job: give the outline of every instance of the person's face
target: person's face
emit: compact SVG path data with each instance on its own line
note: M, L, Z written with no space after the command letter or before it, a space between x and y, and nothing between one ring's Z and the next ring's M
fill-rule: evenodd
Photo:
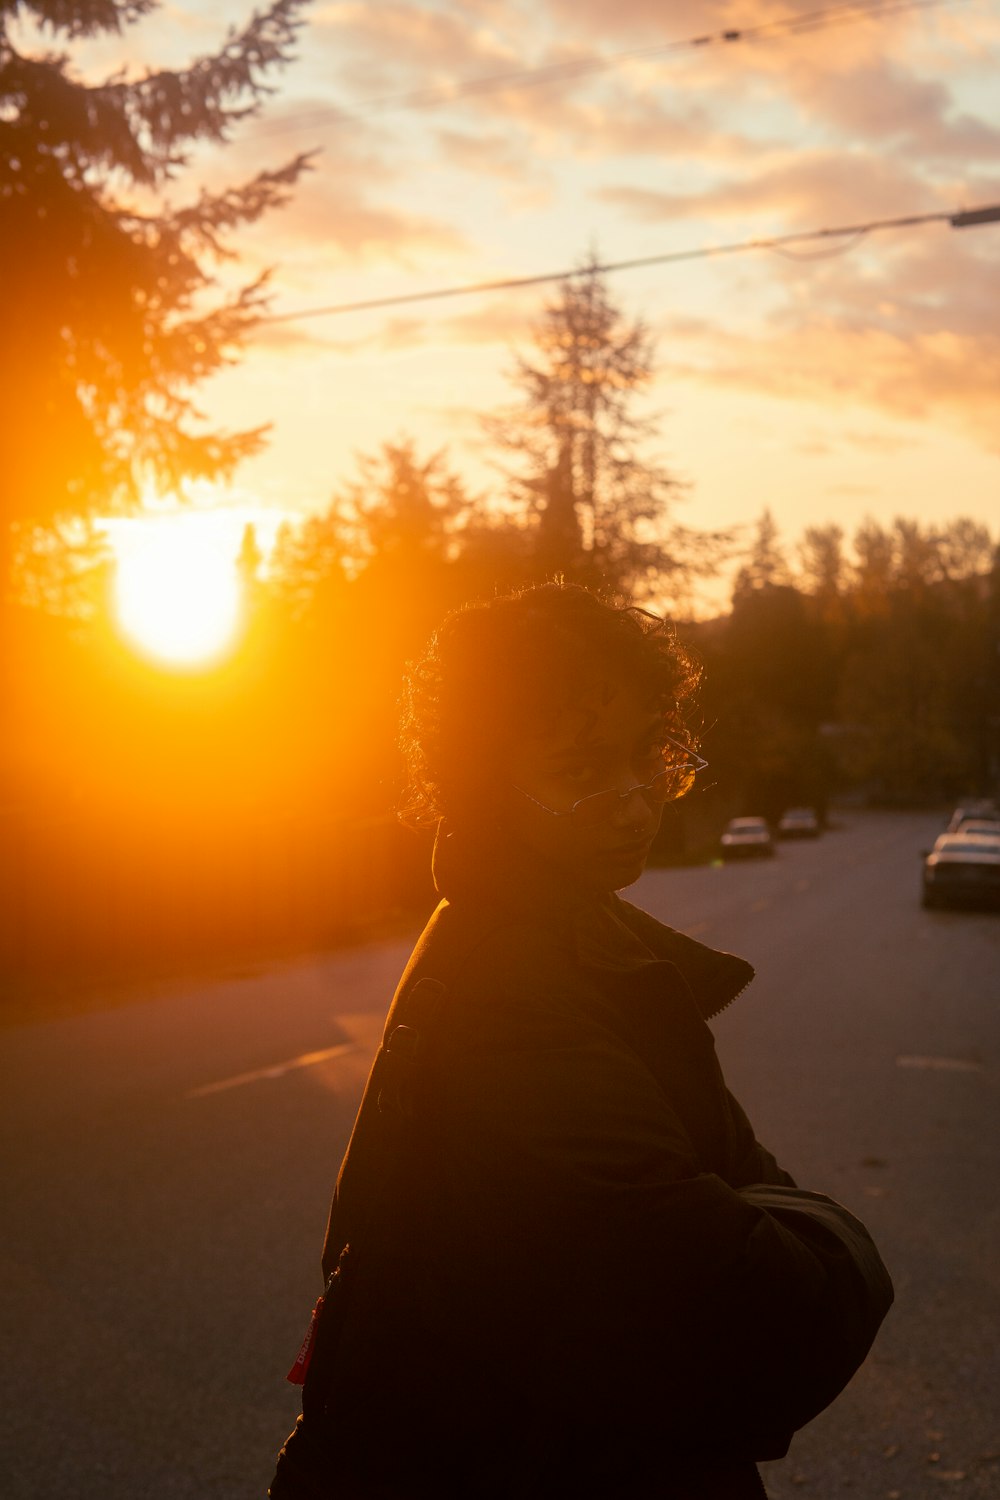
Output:
M661 770L662 716L632 686L601 683L544 730L516 742L509 753L508 772L511 785L506 802L513 836L570 876L606 892L632 884L642 873L663 809L651 806L638 788ZM621 797L596 823L581 822L577 816L556 816L591 794L611 790L632 795Z

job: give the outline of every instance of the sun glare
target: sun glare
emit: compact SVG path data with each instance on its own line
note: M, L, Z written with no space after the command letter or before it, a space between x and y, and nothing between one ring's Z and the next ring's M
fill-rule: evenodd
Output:
M132 642L148 656L178 668L206 665L225 651L234 639L240 616L240 591L233 552L223 550L176 517L145 523L139 536L134 535L119 549L114 602L119 623Z

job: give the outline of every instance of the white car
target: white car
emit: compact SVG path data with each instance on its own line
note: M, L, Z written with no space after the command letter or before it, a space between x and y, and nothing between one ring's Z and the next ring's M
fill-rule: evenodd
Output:
M762 817L738 817L730 820L721 838L721 851L723 859L750 857L770 856L775 853L770 829L767 820Z
M946 831L950 833L958 830L964 822L971 820L982 820L991 821L1000 819L1000 810L994 802L988 799L979 799L965 805L956 807L950 818Z
M933 849L924 855L922 890L922 905L927 908L958 905L981 906L1000 906L1000 833L993 836L970 833L965 828L957 832L941 834L936 840Z
M778 824L778 835L782 838L817 838L820 831L819 824L815 811L811 808L790 808L783 814Z
M969 817L961 820L955 828L948 832L959 833L964 836L982 836L996 838L1000 838L1000 819L976 817Z

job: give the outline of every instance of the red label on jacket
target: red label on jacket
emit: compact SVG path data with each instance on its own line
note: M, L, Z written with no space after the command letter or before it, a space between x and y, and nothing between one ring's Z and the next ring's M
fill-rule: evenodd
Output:
M324 1303L324 1297L321 1295L315 1304L305 1336L295 1360L286 1377L287 1381L295 1385L304 1385L312 1354L316 1329Z

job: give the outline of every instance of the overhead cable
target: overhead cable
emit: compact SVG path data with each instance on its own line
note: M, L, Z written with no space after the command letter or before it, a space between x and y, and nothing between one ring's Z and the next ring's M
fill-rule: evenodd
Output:
M946 211L867 221L863 223L752 239L721 245L703 246L614 262L596 263L571 269L439 288L266 315L259 320L263 324L299 321L312 318L375 310L493 292L503 292L539 285L570 281L591 269L601 274L719 257L757 250L783 251L792 246L841 239L857 240L872 232L915 227L937 222L959 229L1000 221L1000 204L950 212Z
M343 108L333 105L283 119L255 132L255 138L308 128L330 122L349 122L371 111L431 108L468 97L496 92L512 87L537 86L608 72L629 61L650 59L685 50L780 38L787 35L804 34L838 25L910 11L928 9L953 0L877 0L871 5L853 1L746 27L730 28L645 47L472 78L387 96L362 100Z

